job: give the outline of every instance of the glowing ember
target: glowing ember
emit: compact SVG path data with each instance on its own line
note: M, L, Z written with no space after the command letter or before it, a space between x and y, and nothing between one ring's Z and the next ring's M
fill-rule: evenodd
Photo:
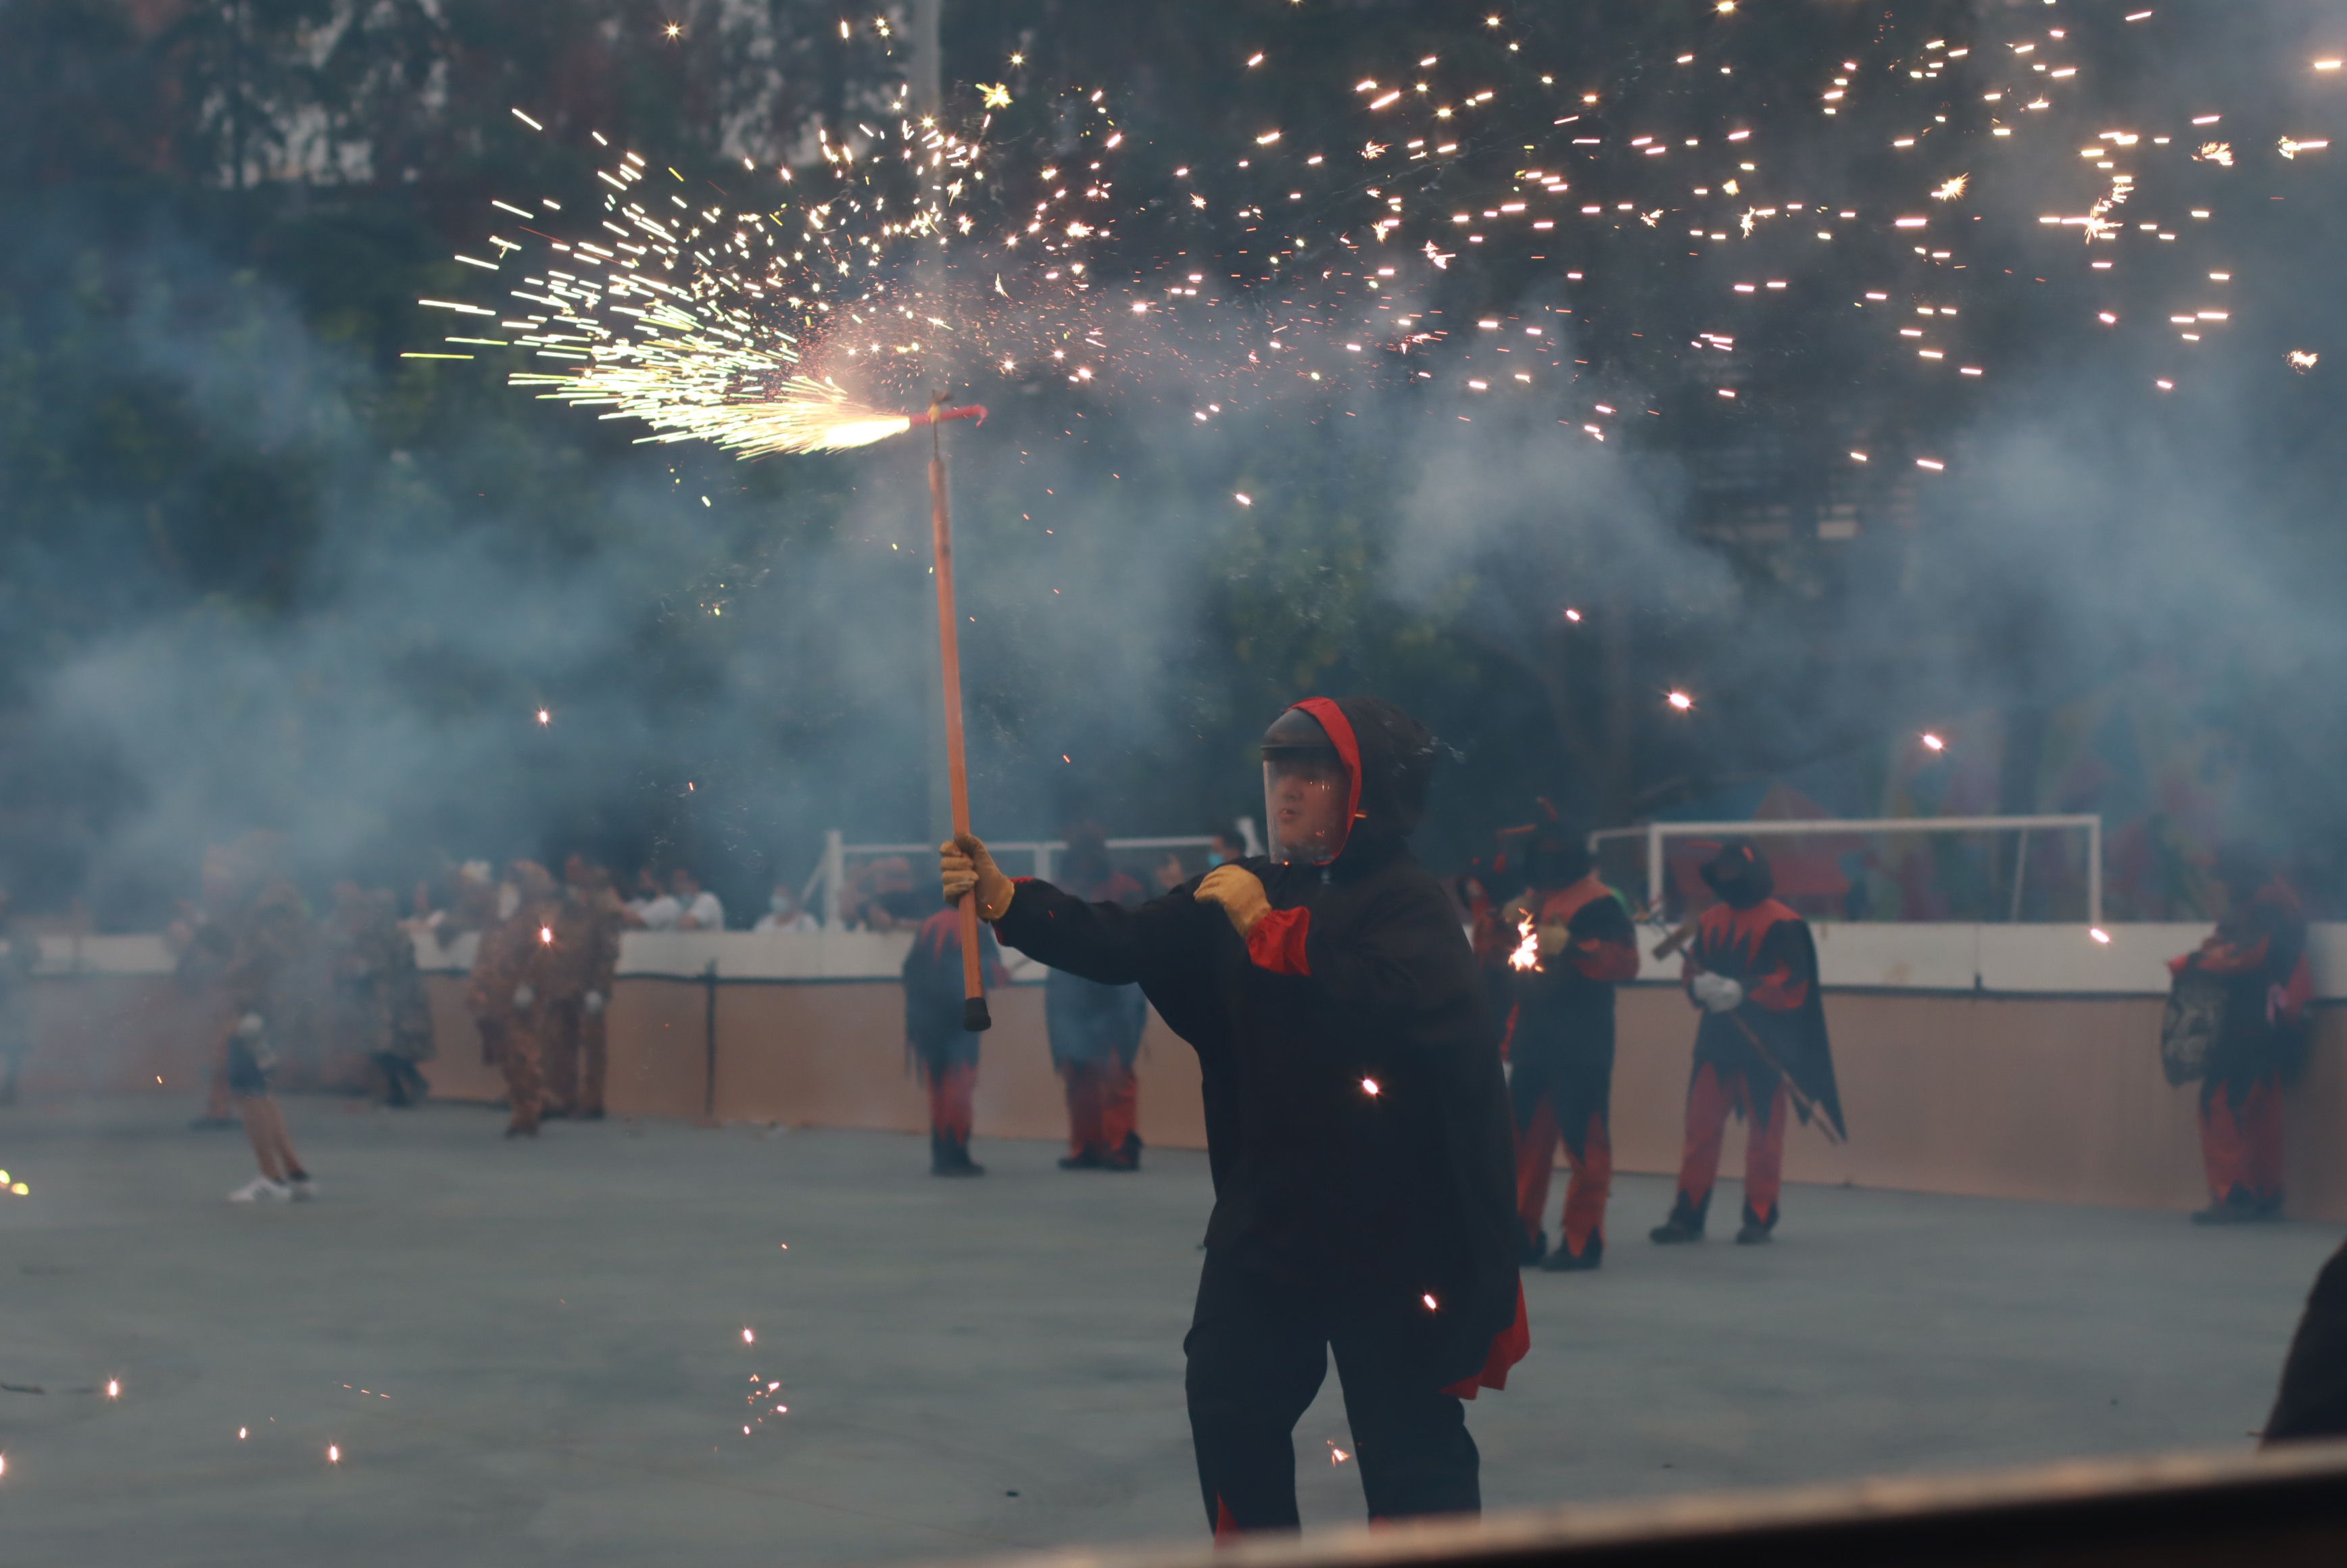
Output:
M1423 1304L1428 1310L1432 1311L1439 1310L1439 1303L1436 1297L1430 1294L1424 1294L1421 1298Z
M2291 351L2287 357L2289 364L2296 371L2302 374L2314 368L2320 361L2319 354L2308 351Z
M341 1457L338 1445L330 1444L327 1450L327 1458L330 1464L338 1464Z
M2100 927L2090 927L2088 934L2093 940L2099 944L2108 945L2112 939L2109 934Z
M118 1399L120 1390L119 1381L116 1379L109 1379L106 1387L106 1397L110 1399Z
M1952 201L1963 196L1968 187L1970 176L1966 174L1954 177L1934 190L1932 193L1934 199L1944 201Z
M1348 1461L1351 1456L1338 1446L1334 1440L1326 1440L1331 1453L1331 1465L1340 1465Z
M551 945L554 939L550 926L541 926L539 936L542 945Z
M1361 1081L1361 1086L1365 1093L1374 1098L1381 1093L1381 1085L1373 1078L1364 1078Z
M550 724L550 713L548 710L542 708L538 711L537 715L538 722L543 726Z
M1921 736L1922 743L1928 749L1935 753L1942 752L1947 748L1943 738L1935 733L1926 733Z
M742 1339L744 1344L754 1344L754 1332L750 1327L744 1327L742 1331Z
M1581 622L1583 619L1582 613L1575 608L1568 608L1563 611L1566 621L1577 624Z
M1672 709L1684 712L1691 711L1695 705L1693 698L1684 691L1673 690L1667 695L1667 702Z

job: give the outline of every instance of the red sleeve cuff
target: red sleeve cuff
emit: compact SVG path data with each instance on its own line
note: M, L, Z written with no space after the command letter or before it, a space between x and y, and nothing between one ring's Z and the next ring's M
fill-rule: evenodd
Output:
M1474 1399L1481 1389L1504 1389L1511 1368L1526 1356L1530 1347L1528 1316L1521 1281L1513 1322L1495 1337L1488 1351L1486 1363L1479 1372L1442 1389L1443 1393L1463 1399Z
M1310 971L1306 949L1309 928L1309 909L1298 907L1268 911L1257 922L1245 939L1250 959L1257 966L1277 974L1309 977Z

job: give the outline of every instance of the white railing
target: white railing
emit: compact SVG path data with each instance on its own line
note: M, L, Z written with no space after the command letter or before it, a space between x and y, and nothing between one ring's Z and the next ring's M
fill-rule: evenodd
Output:
M2034 830L2083 830L2087 834L2086 878L2087 925L2099 927L2103 923L2103 818L2093 814L2004 816L1791 819L1721 822L1653 822L1638 826L1601 830L1591 835L1588 843L1594 853L1604 842L1642 838L1645 845L1646 905L1659 910L1666 893L1665 842L1670 838L1702 838L1880 835L1897 835L1997 832L2016 833L2012 896L2012 917L2018 921L2027 872L2030 835Z

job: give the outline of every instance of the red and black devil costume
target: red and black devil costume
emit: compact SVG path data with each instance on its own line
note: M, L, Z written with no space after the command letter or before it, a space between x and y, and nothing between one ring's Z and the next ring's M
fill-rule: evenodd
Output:
M1765 856L1747 840L1730 840L1700 871L1721 902L1704 911L1687 949L1686 980L1690 998L1704 1012L1696 1037L1676 1202L1668 1221L1649 1234L1659 1244L1701 1239L1730 1112L1747 1119L1745 1204L1737 1242L1748 1245L1768 1241L1778 1221L1783 1148L1791 1100L1788 1078L1838 1132L1846 1134L1822 1009L1815 946L1806 920L1773 897L1773 877Z
M1595 1268L1604 1255L1603 1222L1611 1184L1610 1096L1615 1050L1614 989L1635 978L1639 968L1634 924L1626 900L1598 878L1583 844L1562 837L1543 839L1531 852L1531 890L1511 908L1519 920L1532 923L1538 966L1514 972L1515 1004L1509 1030L1510 1093L1517 1141L1517 1196L1524 1260L1555 1272ZM1542 1222L1560 1136L1571 1168L1557 1248L1551 1253Z
M984 1173L969 1153L979 1050L979 1035L963 1029L964 989L958 916L949 906L928 916L917 928L900 972L905 995L907 1050L921 1074L928 1094L933 1175L974 1176ZM1004 983L999 950L991 933L981 928L982 958L989 988Z
M1471 952L1443 886L1414 860L1404 841L1421 815L1435 751L1432 736L1400 710L1378 699L1313 700L1287 711L1265 738L1267 791L1285 769L1325 767L1343 813L1316 854L1275 843L1273 856L1225 866L1141 907L1081 902L1041 882L1018 883L994 927L1008 945L1102 984L1139 984L1162 1018L1199 1053L1215 1201L1187 1350L1187 1397L1204 1507L1218 1533L1297 1526L1292 1431L1321 1385L1332 1347L1372 1517L1471 1512L1480 1507L1478 1457L1460 1403L1481 1387L1499 1388L1529 1343L1517 1271L1508 1112L1498 1040Z
M2299 898L2287 884L2234 851L2220 868L2230 891L2228 909L2199 950L2171 961L2180 981L2188 972L2215 980L2221 988L2221 1003L2202 1076L2198 1119L2211 1206L2194 1216L2203 1224L2279 1217L2284 1198L2282 1085L2302 1060L2306 1040L2304 1015L2312 989L2306 955L2308 923Z
M1147 1004L1138 986L1103 986L1056 968L1045 979L1045 1014L1051 1059L1063 1081L1070 1122L1070 1153L1059 1163L1065 1169L1137 1170L1142 1144L1137 1130L1137 1085L1133 1070L1147 1018ZM1110 864L1105 840L1096 828L1083 827L1071 832L1065 873L1068 889L1085 902L1135 907L1146 897L1139 882Z

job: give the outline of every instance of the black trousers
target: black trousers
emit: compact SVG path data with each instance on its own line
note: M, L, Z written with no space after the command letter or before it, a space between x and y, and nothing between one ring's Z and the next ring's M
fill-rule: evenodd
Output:
M1479 1453L1465 1424L1462 1399L1442 1390L1429 1369L1428 1323L1415 1298L1346 1282L1298 1286L1208 1253L1185 1348L1187 1403L1206 1516L1217 1533L1298 1528L1292 1431L1322 1385L1332 1348L1370 1518L1480 1512Z

